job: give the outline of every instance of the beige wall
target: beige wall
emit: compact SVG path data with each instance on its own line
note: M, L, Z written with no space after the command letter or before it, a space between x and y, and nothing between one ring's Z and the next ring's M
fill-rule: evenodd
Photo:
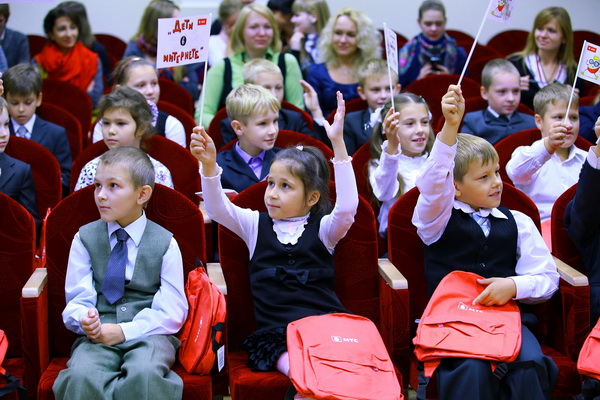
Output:
M541 9L548 6L561 5L567 8L571 16L574 29L583 29L599 32L597 19L600 14L600 0L518 0L512 23L507 25L488 20L484 27L479 41L484 44L496 33L510 29L530 30L535 14ZM86 5L93 30L97 33L111 33L125 40L129 39L135 32L144 7L148 4L148 0L80 0ZM419 32L416 22L417 12L421 0L330 0L329 3L332 14L344 6L357 8L367 13L379 28L385 22L392 28L410 38ZM477 31L484 12L488 4L488 0L444 0L447 10L448 28L464 31L474 36ZM28 34L43 35L42 22L46 12L54 5L44 4L25 3L11 5L11 16L8 26ZM216 15L219 0L182 0L177 2L181 5L183 15L193 15L212 12Z

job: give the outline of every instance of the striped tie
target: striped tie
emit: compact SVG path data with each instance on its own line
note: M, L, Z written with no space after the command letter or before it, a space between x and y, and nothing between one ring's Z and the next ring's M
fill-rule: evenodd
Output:
M17 136L20 137L28 139L30 139L31 134L30 133L25 126L19 126L19 127L17 130Z
M488 237L488 236L490 232L490 222L488 218L480 215L476 213L472 213L471 215L474 220L475 220L482 230L485 236Z

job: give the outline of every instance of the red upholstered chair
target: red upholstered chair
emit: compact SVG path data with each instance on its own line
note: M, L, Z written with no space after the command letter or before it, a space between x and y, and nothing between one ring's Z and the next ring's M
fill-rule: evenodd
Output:
M358 148L352 156L352 164L356 180L358 192L370 205L376 218L377 227L379 230L379 224L377 220L380 209L380 204L374 196L369 181L369 161L372 156L370 145L371 145L370 140ZM382 257L387 251L387 239L383 238L378 235L378 256Z
M314 130L314 121L309 113L304 110L285 100L282 100L281 104L281 108L284 109L295 111L301 114L302 118L306 124L308 128L312 131Z
M441 108L441 100L444 94L446 94L449 86L457 84L460 76L453 74L441 74L439 75L430 75L425 78L413 82L403 89L403 92L410 92L422 96L426 101L432 114L432 121L438 121L442 115ZM480 96L480 85L477 81L465 76L460 84L464 98Z
M122 59L126 48L126 43L119 38L110 34L94 34L95 38L106 47L108 54L112 56L117 60Z
M512 184L512 181L508 176L505 169L506 165L511 158L512 154L517 147L522 146L528 146L541 138L541 133L539 129L535 128L533 129L529 129L517 132L497 142L494 146L497 151L499 156L500 172L503 181ZM591 143L582 137L578 136L574 144L578 147L586 151L593 145Z
M352 312L368 317L379 327L385 342L393 350L391 354L394 361L406 357L406 349L396 348L396 343L406 343L410 340L406 334L406 320L392 315L392 300L396 291L386 284L378 272L375 218L367 202L361 198L354 223L349 231L336 247L335 255L336 275L336 292L345 307ZM269 400L282 399L291 382L286 376L278 372L254 372L246 365L247 355L242 346L244 339L255 330L255 319L249 279L247 247L241 239L223 226L219 226L219 239L220 261L227 286L227 310L228 314L227 343L228 353L226 357L229 368L229 378L232 400ZM233 199L233 203L241 207L265 211L263 196L267 182L261 182L244 190ZM329 190L334 193L333 182Z
M579 60L584 40L595 44L600 43L600 35L596 32L589 31L585 30L575 30L573 33L573 48L574 56L575 60Z
M23 297L23 311L26 322L24 340L31 350L31 366L41 377L38 389L38 399L53 399L52 386L59 372L66 367L70 349L76 335L65 328L61 316L65 304L64 283L70 246L73 236L81 226L100 218L94 200L94 187L90 186L80 190L64 199L49 215L47 229L47 268L36 271L43 281L41 285L36 286L33 278L28 286L32 297ZM146 211L148 218L172 232L179 245L183 259L185 276L194 269L196 259L205 261L204 234L203 218L196 204L191 202L178 192L160 185L156 185ZM184 399L212 399L211 377L189 374L177 363L172 369L181 376L184 382Z
M594 105L594 100L595 102L596 95L586 95L588 96L581 97L579 100L579 106L590 106Z
M68 139L73 161L77 157L82 150L84 137L82 133L81 125L79 121L72 113L61 107L48 102L43 103L37 109L35 113L43 119L65 128Z
M26 349L21 346L21 311L20 304L21 290L34 269L35 245L36 241L34 220L27 210L7 195L0 193L0 244L0 274L2 278L0 301L0 329L4 330L9 343L8 351L1 365L12 375L22 379L21 384L26 386L30 394L35 392L37 383L37 376L30 370L25 368L26 364L24 360L27 355ZM7 395L6 399L17 399L16 391L14 395Z
M28 34L30 35L27 35L30 53L30 58L31 58L35 57L38 53L40 53L42 49L48 41L47 37L33 34Z
M495 54L491 54L489 55L482 55L476 59L473 57L469 63L466 75L467 76L480 83L481 83L482 79L482 73L483 69L488 62L494 59L498 58L502 58Z
M504 56L493 48L485 45L477 44L474 51L470 62L477 61L477 60L491 57L498 58L504 58ZM470 52L470 47L465 49L468 55L469 50Z
M53 208L61 200L62 194L61 170L57 160L51 152L43 146L33 141L15 136L11 136L5 151L10 156L16 159L23 161L31 166L36 191L37 203L39 218L42 220L45 216L49 208Z
M159 110L164 112L172 116L180 121L184 127L186 135L186 148L189 148L190 136L196 124L193 117L188 113L184 110L178 106L173 104L166 101L159 100L157 106Z
M475 40L474 37L469 34L459 30L446 29L446 33L451 37L456 40L457 44L461 47L463 47L468 54L470 48Z
M192 97L187 90L174 81L159 76L159 84L161 92L160 99L176 105L180 107L192 116L194 115L194 103Z
M90 143L88 136L92 119L92 100L85 92L78 87L68 82L52 79L44 79L42 89L44 101L59 106L73 114L77 118L81 125L83 141L82 144L84 148Z
M360 98L356 98L346 102L345 105L346 106L345 111L346 115L349 113L368 109L368 105L367 101ZM333 110L326 118L331 125L333 123L335 115L337 110Z
M573 357L584 339L577 335L581 326L589 328L589 315L580 310L589 310L589 299L586 308L585 295L589 295L589 286L572 286L568 271L559 267L561 278L559 291L546 303L531 307L540 320L535 333L545 354L552 357L559 368L559 377L552 396L571 396L580 392L580 380ZM408 280L408 294L410 307L409 321L414 321L421 316L428 300L425 276L423 266L423 245L411 221L419 193L418 189L414 188L401 197L392 208L389 215L388 240L390 260ZM520 211L532 218L539 230L540 228L539 213L534 203L524 194L505 182L501 205ZM417 387L416 358L411 356L410 382L413 387ZM410 338L415 337L417 324L410 322Z
M523 30L508 30L499 33L492 37L488 42L487 46L493 48L505 56L507 56L517 51L522 50L525 46L527 37L530 32Z
M578 251L566 231L564 222L565 210L570 201L574 198L577 188L577 183L561 195L555 202L552 209L551 219L552 241L552 251L555 256L580 272L585 273L585 268Z
M222 121L228 117L226 107L222 107L224 108L219 109L211 121L207 130L208 135L211 137L215 145L215 149L216 148L218 152L223 146L220 126Z
M195 193L200 191L200 179L198 171L198 162L191 154L189 150L185 149L176 143L159 135L152 135L144 141L143 148L149 155L164 164L171 172L174 188L198 205L199 199ZM85 164L96 157L100 156L109 149L103 141L99 141L88 146L72 164L70 188L73 191L80 173Z

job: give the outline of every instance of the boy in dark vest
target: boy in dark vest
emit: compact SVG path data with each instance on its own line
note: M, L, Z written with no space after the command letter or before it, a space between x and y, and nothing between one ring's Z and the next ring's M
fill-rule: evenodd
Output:
M540 234L531 219L522 213L501 207L502 183L499 175L498 156L494 148L485 140L469 134L457 134L464 111L464 100L459 86L451 85L441 101L445 123L434 144L424 172L417 182L420 193L412 221L425 245L424 251L425 273L430 296L446 273L457 269L476 273L486 278L479 280L481 292L472 303L487 306L502 305L512 299L527 303L544 302L558 289L559 276L552 258ZM517 361L533 361L529 366L510 370L500 379L495 376L488 360L462 358L445 358L436 371L440 399L549 399L558 371L552 359L543 355L538 342L529 329L523 315L522 344Z
M181 398L183 386L181 378L171 370L179 342L173 335L181 328L187 316L188 306L184 291L183 266L182 257L176 241L171 233L146 218L144 207L150 198L154 183L154 170L148 156L138 148L123 147L109 150L101 157L95 177L95 198L101 219L81 227L74 238L70 252L65 284L67 306L63 312L63 320L67 328L81 336L74 343L67 369L60 372L53 388L56 398L65 399L99 398L116 399L172 399Z

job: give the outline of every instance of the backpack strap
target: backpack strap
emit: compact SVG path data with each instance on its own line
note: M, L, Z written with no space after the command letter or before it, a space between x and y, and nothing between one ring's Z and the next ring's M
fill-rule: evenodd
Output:
M288 389L285 395L284 400L293 400L295 395L298 393L298 392L294 385L292 384Z
M284 85L284 89L283 93L284 99L285 97L285 89L286 69L285 54L286 53L282 52L279 54L278 61L278 66L280 69L282 74Z
M218 109L222 108L226 106L226 98L233 88L232 85L232 70L231 61L228 56L224 60L223 88L221 93L221 97Z
M0 388L0 397L1 397L16 390L18 395L19 400L27 400L27 389L19 384L20 380L19 378L13 376L5 370L4 374L0 374L1 377L7 382L6 385Z

